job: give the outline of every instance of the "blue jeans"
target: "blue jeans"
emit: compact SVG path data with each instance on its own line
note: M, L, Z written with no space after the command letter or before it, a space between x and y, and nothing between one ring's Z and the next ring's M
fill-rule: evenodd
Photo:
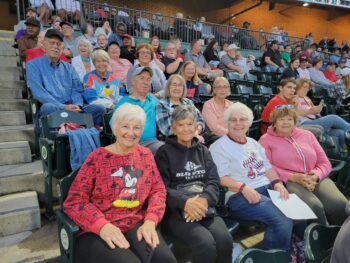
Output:
M82 113L88 113L92 115L94 124L97 125L102 125L102 122L103 116L106 112L106 108L100 105L84 105L82 111ZM47 116L48 115L56 111L61 110L58 106L52 103L46 103L41 106L39 111L37 115L36 114L36 119L34 120L35 124L35 129L36 135L40 136L40 128L41 126L39 121L41 117Z
M266 226L263 243L264 249L281 249L290 253L293 228L293 220L288 218L273 204L268 195L267 189L269 189L271 185L267 185L254 189L261 194L261 199L259 203L255 204L249 204L249 203L242 194L236 194L230 197L227 203L230 215L233 219L242 220L252 220L262 222L267 225Z
M323 127L326 134L332 136L334 136L338 138L339 145L341 149L343 149L345 141L345 131L350 131L350 124L340 117L336 115L329 115L313 120L307 120L301 123L304 124L308 124L319 125Z

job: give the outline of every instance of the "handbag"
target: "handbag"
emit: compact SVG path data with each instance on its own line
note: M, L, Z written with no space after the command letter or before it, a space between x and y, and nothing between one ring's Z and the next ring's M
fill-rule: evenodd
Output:
M203 182L199 181L195 181L193 182L188 183L184 184L181 184L177 185L176 190L180 191L184 195L188 197L191 197L202 194L204 189L205 184ZM216 208L214 207L208 207L208 209L206 212L205 217L207 218L211 218L215 216L216 214ZM183 210L180 211L180 212L184 220L185 218L186 220L185 214Z

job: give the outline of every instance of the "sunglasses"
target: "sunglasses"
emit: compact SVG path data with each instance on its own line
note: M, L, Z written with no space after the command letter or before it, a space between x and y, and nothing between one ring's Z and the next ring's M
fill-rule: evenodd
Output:
M284 104L286 105L279 105L275 106L275 109L279 109L278 110L286 108L289 109L293 109L294 107L295 106L288 104Z

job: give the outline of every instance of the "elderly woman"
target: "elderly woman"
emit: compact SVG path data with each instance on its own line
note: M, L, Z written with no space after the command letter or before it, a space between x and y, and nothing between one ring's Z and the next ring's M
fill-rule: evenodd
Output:
M151 152L138 144L146 119L146 115L140 107L129 104L124 104L112 115L112 130L117 139L115 143L108 146L99 148L89 155L72 184L64 204L64 212L80 227L81 231L76 244L76 262L116 262L120 263L163 262L177 262L157 229L157 225L161 220L165 211L166 191ZM148 248L154 251L150 256Z
M77 73L82 83L85 75L95 69L94 65L91 58L92 48L90 41L84 38L83 38L81 39L80 39L77 45L77 49L79 53L79 56L74 57L72 60L72 65L75 70Z
M297 114L296 110L288 105L277 106L270 116L272 125L266 134L260 138L259 142L265 149L268 158L276 170L280 179L286 183L289 191L298 195L314 212L318 218L318 222L322 224L332 224L341 225L346 218L345 207L347 200L328 176L331 170L331 165L325 153L314 135L310 132L296 127L297 119Z
M107 70L109 65L109 57L108 53L103 50L95 50L92 55L92 60L94 65L96 69L92 71L84 76L84 97L89 104L93 104L102 105L108 109L113 109L116 103L119 99L119 95L120 81L118 78L118 74Z
M233 103L225 98L230 94L230 86L228 80L224 77L219 77L214 80L213 86L213 98L212 98L204 103L202 111L203 118L208 127L215 135L220 136L227 134L228 130L224 122L224 112L229 106L233 104Z
M210 146L210 150L219 173L221 185L228 188L228 199L227 204L231 217L240 220L255 220L266 224L266 228L263 243L264 249L281 249L290 252L293 227L293 221L285 216L272 202L266 190L271 189L278 191L283 199L288 198L288 192L281 181L265 155L264 149L253 139L246 136L247 133L253 121L253 112L245 105L237 101L227 109L224 114L224 120L228 130L228 134L222 137Z
M341 150L344 148L345 140L345 132L350 130L350 124L340 117L336 115L331 114L324 116L320 116L320 112L322 111L323 105L315 106L311 100L307 95L310 89L311 85L311 81L307 79L298 79L296 82L296 94L297 96L294 100L296 105L295 106L298 113L299 118L299 122L303 125L319 125L323 127L325 133L331 136L336 136L338 139L338 143Z
M181 105L176 108L172 114L171 125L174 135L168 137L166 144L160 147L155 157L157 165L167 189L167 208L165 217L162 224L165 230L191 248L192 252L192 263L211 263L215 262L224 263L232 263L232 239L222 219L215 212L215 206L217 205L219 196L219 179L216 167L207 148L201 144L195 136L197 128L197 112L194 106L188 105Z
M135 67L149 67L152 69L153 73L151 89L151 93L153 93L156 97L160 98L163 90L164 90L166 82L165 76L164 74L155 63L154 60L154 52L153 47L149 44L139 44L136 51L136 57L138 61L135 61ZM129 90L133 87L128 87L130 94L133 90ZM129 73L127 78L128 80L129 78Z
M171 128L171 117L173 112L175 108L181 105L190 105L194 106L193 102L185 97L187 92L186 91L186 85L184 80L181 75L175 74L176 75L171 75L167 82L165 89L165 98L159 101L156 106L156 117L157 125L159 130L163 135L168 136L173 134L173 130ZM204 138L200 135L204 129L205 125L201 114L198 109L196 109L198 124L195 136L202 142L204 142Z
M102 33L100 33L97 37L97 47L94 49L96 50L100 49L105 50L107 49L107 46L108 42L106 34Z
M132 67L132 65L129 60L121 58L120 57L120 48L116 42L111 42L108 46L108 53L110 57L109 64L110 67L112 72L114 72L118 74L120 80L124 83L126 83L126 78L128 70Z

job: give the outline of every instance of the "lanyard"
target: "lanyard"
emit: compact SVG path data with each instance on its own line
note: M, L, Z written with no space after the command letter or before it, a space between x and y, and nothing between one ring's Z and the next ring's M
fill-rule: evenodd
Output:
M305 156L300 146L295 140L294 138L290 137L291 138L286 138L286 140L294 146L300 158L303 162L304 168L304 172L307 173L306 160Z

